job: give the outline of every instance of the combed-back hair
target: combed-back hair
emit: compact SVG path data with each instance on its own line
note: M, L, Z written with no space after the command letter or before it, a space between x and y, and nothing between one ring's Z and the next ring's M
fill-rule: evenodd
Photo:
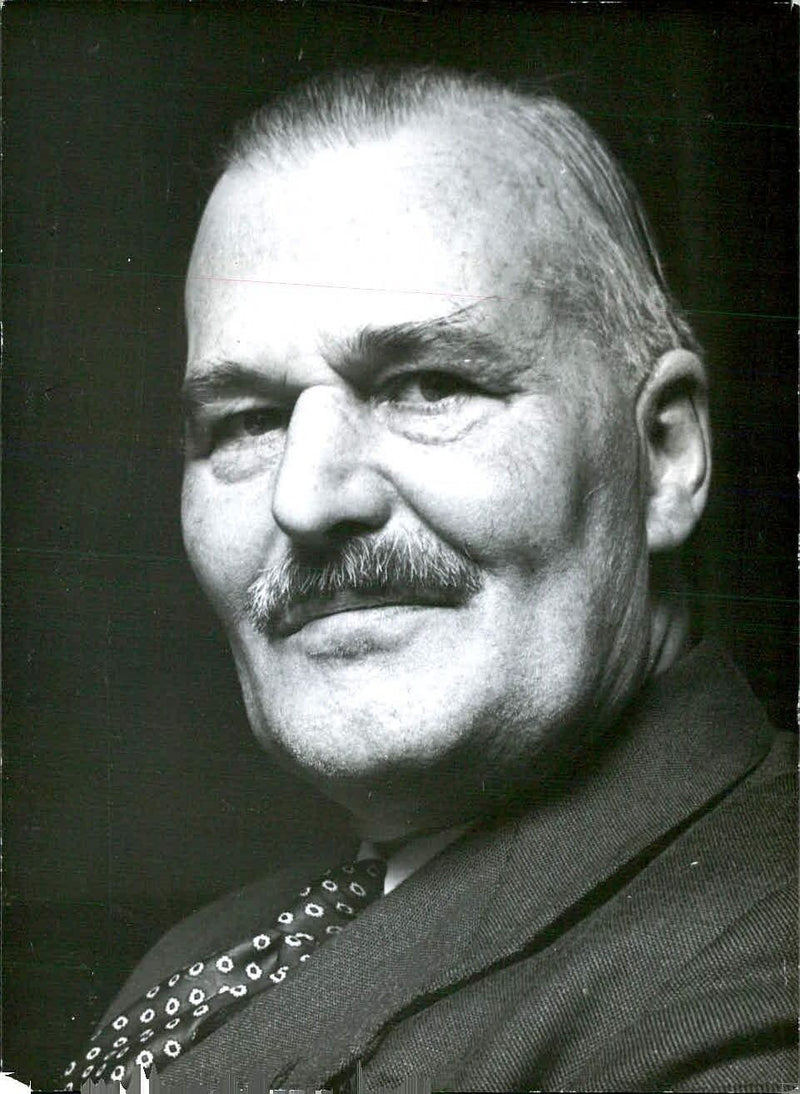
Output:
M319 149L358 144L367 139L388 138L410 123L434 119L466 120L480 139L487 131L493 134L491 154L524 196L526 189L534 199L543 152L558 166L559 186L557 201L569 223L569 238L540 240L528 271L521 272L521 284L546 298L554 327L568 320L589 337L628 383L638 386L661 354L675 347L700 351L690 326L666 285L650 226L635 189L602 141L573 110L551 95L518 91L489 77L436 68L379 68L328 73L298 85L262 107L236 129L223 157L224 169L261 162L282 166L301 161Z

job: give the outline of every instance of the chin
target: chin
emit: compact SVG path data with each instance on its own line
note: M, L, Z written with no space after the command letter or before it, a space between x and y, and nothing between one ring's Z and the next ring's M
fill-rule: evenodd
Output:
M383 729L373 713L367 728L365 713L359 709L345 710L338 708L334 717L329 711L309 709L307 703L302 710L293 704L291 708L261 708L250 720L257 740L276 762L310 778L321 777L356 777L387 769L397 757L393 754L402 750L391 732Z
M393 693L385 683L382 689L352 689L348 694L293 695L278 704L274 693L269 696L270 702L249 707L253 729L259 742L280 765L291 769L310 781L362 782L368 786L414 778L423 772L442 769L455 763L464 746L465 728L472 721L466 711L415 702L404 687Z

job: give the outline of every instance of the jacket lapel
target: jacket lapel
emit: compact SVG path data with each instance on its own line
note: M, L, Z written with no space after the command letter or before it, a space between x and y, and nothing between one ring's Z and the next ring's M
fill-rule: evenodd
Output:
M463 836L318 951L300 975L263 994L169 1069L168 1081L189 1080L209 1084L225 1075L257 1075L271 1087L311 1086L339 1074L370 1053L386 1026L406 1011L519 954L541 948L604 899L604 895L642 865L765 754L773 734L745 684L715 649L699 649L663 678L657 679L603 751L603 763L575 768L555 794L526 813Z
M302 971L276 988L265 992L165 1072L170 1081L191 1080L208 1084L228 1071L238 1076L256 1072L272 1086L311 1085L357 1057L388 1018L427 988L433 975L441 977L461 952L464 939L477 931L484 909L500 879L513 841L482 833L471 840L461 840L425 866L409 880L361 913L358 919L320 948ZM299 1073L317 1078L297 1082Z

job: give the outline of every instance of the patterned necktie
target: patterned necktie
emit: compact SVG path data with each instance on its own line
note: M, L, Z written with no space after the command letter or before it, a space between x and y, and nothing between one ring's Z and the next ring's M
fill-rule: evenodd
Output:
M372 859L345 864L303 889L295 906L280 913L272 925L234 946L186 966L161 983L154 985L136 1002L95 1033L81 1063L73 1060L64 1073L65 1089L74 1090L75 1084L103 1079L129 1084L134 1066L162 1065L176 1058L222 1024L255 994L281 982L310 957L313 950L329 937L341 931L346 923L382 892L386 863Z

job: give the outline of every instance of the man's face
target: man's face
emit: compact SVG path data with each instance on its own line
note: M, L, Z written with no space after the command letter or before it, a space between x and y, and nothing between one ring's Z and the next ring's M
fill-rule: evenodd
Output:
M322 151L293 166L251 165L228 172L211 198L196 243L187 283L189 430L183 501L184 536L192 565L228 630L253 731L272 752L354 811L365 829L384 837L470 818L496 785L535 775L538 755L608 715L635 685L647 647L646 556L633 408L589 343L566 330L551 332L543 306L524 287L540 234L569 236L552 200L558 174L543 158L538 201L522 214L516 195L469 138L417 126L386 140Z

